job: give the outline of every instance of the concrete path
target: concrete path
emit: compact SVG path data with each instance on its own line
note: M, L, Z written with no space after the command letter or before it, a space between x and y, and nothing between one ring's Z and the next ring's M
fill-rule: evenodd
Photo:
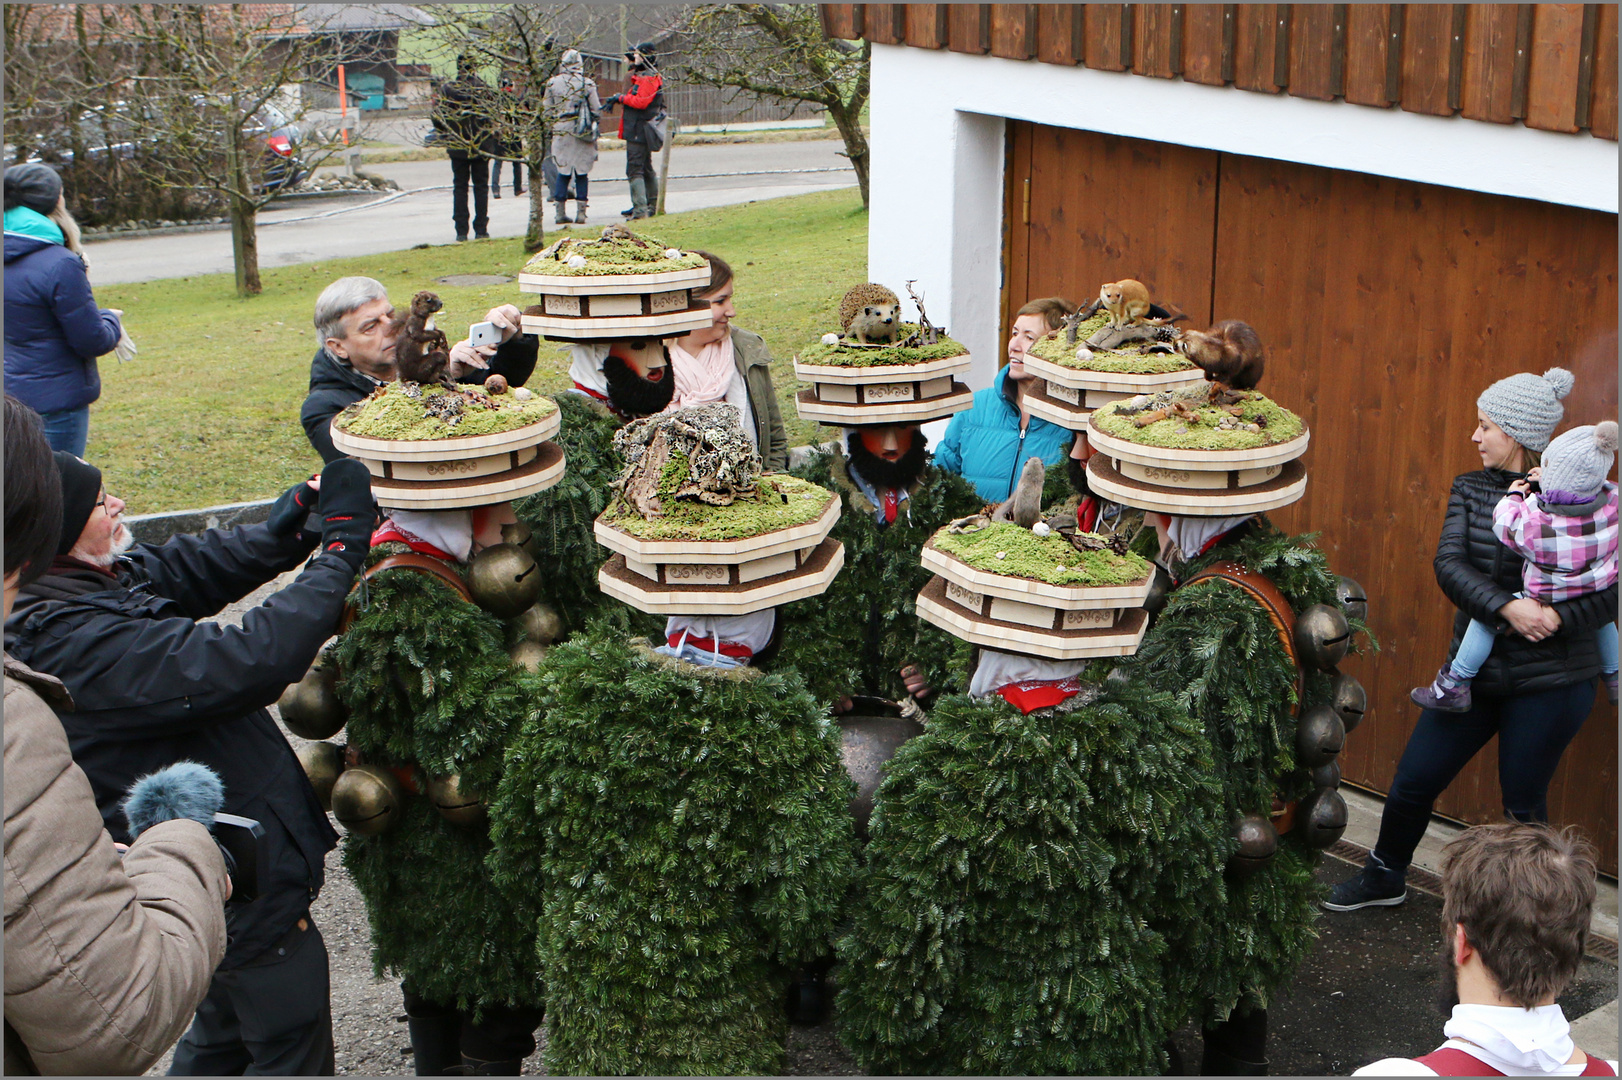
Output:
M448 161L377 164L366 169L396 181L406 193L385 201L378 197L275 207L260 215L258 235L261 268L454 242ZM838 139L801 142L723 144L672 148L667 212L678 212L853 186L855 181ZM97 241L90 249L92 286L233 271L229 230ZM619 211L629 205L622 151L604 151L592 173L589 229L620 220ZM528 223L529 197L513 198L510 174L503 166L503 198L489 202L491 237L522 237Z

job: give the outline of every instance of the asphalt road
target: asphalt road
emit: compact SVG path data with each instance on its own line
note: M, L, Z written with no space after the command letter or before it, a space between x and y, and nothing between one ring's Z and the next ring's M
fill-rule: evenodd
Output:
M448 161L377 164L367 169L397 182L407 193L384 203L371 196L277 207L260 214L258 236L261 268L407 249L418 245L454 242ZM677 212L853 186L852 171L796 171L840 169L849 163L837 153L844 147L838 139L800 142L723 144L672 147L667 212ZM201 274L228 273L233 269L229 230L97 241L88 248L92 286ZM620 220L619 211L629 205L622 150L603 152L590 178L590 219L592 227ZM510 177L503 167L503 199L490 201L490 234L495 237L523 236L529 215L529 197L512 198ZM546 207L549 230L552 207Z

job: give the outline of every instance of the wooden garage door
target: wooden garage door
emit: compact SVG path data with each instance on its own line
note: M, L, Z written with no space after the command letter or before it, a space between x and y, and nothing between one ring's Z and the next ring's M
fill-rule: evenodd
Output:
M1577 373L1577 388L1566 404L1567 423L1591 423L1617 414L1617 217L1599 212L1086 132L1010 123L1008 148L1005 316L1028 298L1058 293L1085 300L1105 281L1132 275L1191 314L1191 324L1240 317L1255 326L1270 354L1264 390L1305 417L1313 432L1307 496L1273 517L1287 531L1319 531L1333 567L1365 584L1381 651L1349 665L1371 693L1371 716L1349 741L1342 763L1347 780L1384 792L1418 712L1407 700L1408 688L1429 681L1448 648L1452 609L1435 585L1430 563L1452 476L1480 466L1470 439L1478 392L1498 377L1560 364ZM1617 713L1601 697L1550 787L1551 817L1582 826L1599 846L1607 872L1617 872ZM1439 801L1438 812L1473 823L1501 817L1494 742Z

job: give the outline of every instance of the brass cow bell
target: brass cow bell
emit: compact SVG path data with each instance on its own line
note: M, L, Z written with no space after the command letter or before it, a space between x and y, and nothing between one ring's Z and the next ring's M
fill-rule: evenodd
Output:
M1339 786L1342 776L1341 767L1337 757L1326 764L1309 769L1309 776L1315 787L1324 788L1335 788Z
M403 815L404 797L400 783L388 769L372 765L361 765L347 769L338 777L331 794L332 813L351 832L369 836L379 835L392 829Z
M884 768L904 743L924 730L918 721L896 716L846 715L838 718L841 731L841 755L844 767L856 786L856 793L849 804L858 837L864 840L868 838L868 825L874 806L875 793L884 776Z
M501 543L485 549L471 558L467 575L469 591L475 603L498 618L506 620L517 616L537 600L542 582L537 562L529 553L515 544Z
M1336 592L1337 600L1347 616L1366 622L1368 609L1366 592L1360 584L1347 576L1341 575L1337 579Z
M304 739L323 740L337 734L346 723L346 713L336 691L338 671L323 655L317 658L303 678L285 689L277 703L282 721L292 733Z
M1349 810L1344 798L1337 790L1323 787L1309 797L1298 810L1296 822L1303 830L1303 839L1312 847L1322 849L1331 846L1339 840L1344 833L1349 819Z
M518 546L527 552L539 563L541 557L538 540L527 523L521 520L501 525L500 534L503 542Z
M295 753L323 809L331 811L331 794L335 783L344 769L343 754L339 747L329 742L318 741L308 743L298 748Z
M543 602L537 602L524 610L518 617L525 638L539 645L550 645L563 635L563 620L555 608Z
M1257 814L1248 814L1239 818L1234 827L1234 837L1239 846L1229 862L1231 866L1242 873L1252 873L1265 867L1271 860L1276 852L1279 838L1275 828L1268 816Z
M1295 623L1293 637L1298 659L1304 666L1322 671L1331 671L1346 655L1350 646L1350 628L1345 615L1339 608L1324 604L1310 606L1298 616Z
M464 826L475 825L484 819L486 811L479 797L463 786L458 773L429 779L427 793L437 812L446 820L454 824Z
M521 641L511 649L509 654L513 664L522 667L531 672L538 671L550 647L526 639Z
M1345 730L1342 723L1329 706L1321 704L1310 707L1297 722L1296 743L1297 764L1309 770L1332 762L1345 744Z
M1367 695L1365 690L1357 679L1347 674L1337 672L1332 679L1330 693L1330 706L1341 720L1346 731L1349 735L1362 720L1367 710Z

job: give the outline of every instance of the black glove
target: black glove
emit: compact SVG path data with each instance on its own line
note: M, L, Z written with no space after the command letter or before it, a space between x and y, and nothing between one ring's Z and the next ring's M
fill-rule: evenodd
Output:
M266 524L272 533L279 536L297 536L301 541L313 545L319 538L319 532L310 530L307 526L310 516L317 505L318 493L305 481L287 490L272 506Z
M620 101L620 95L616 94L603 101L601 107L604 112L616 106Z
M320 478L319 513L322 520L321 549L347 560L358 572L370 548L370 540L378 516L370 487L371 476L365 465L353 458L340 458L326 466Z

